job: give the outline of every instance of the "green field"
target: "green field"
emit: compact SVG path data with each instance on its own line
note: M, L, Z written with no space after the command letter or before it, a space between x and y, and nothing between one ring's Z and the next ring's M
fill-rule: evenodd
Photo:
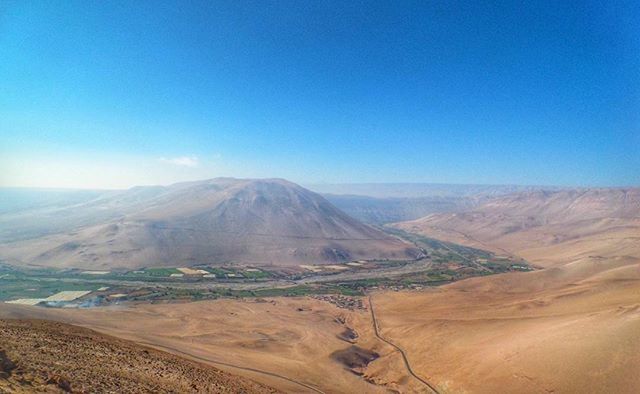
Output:
M158 277L168 277L172 274L179 274L181 273L178 269L174 268L147 268L143 270L145 274L138 274L141 275L146 275Z
M63 290L95 290L101 287L117 287L119 292L127 293L129 300L146 302L180 300L198 300L222 298L300 296L319 294L364 295L366 291L375 288L408 289L429 286L436 286L474 276L481 276L514 271L529 271L533 269L524 261L496 255L486 251L445 242L391 228L384 228L387 232L411 242L424 251L425 255L420 264L427 264L423 271L392 275L382 274L378 277L363 279L350 279L332 280L330 276L337 273L300 273L282 274L265 270L247 271L245 267L211 266L193 267L215 274L217 278L204 278L198 275L187 275L175 278L170 275L182 273L176 268L146 268L136 271L120 272L116 271L103 275L84 274L78 270L33 269L23 270L0 264L0 301L22 298L44 298ZM271 279L300 280L310 276L325 277L324 281L287 287L268 287ZM412 260L396 261L383 260L370 263L371 269L400 269L416 262ZM241 283L264 282L264 288L252 290L242 290L225 287L224 283L243 284ZM355 274L362 268L353 269ZM237 277L228 277L231 273ZM206 287L201 285L206 281Z
M7 278L0 279L0 300L5 301L23 298L45 298L61 291L74 291L89 290L94 291L99 288L107 285L101 283L73 282L68 282L57 280L48 280L24 278L14 278L13 279Z

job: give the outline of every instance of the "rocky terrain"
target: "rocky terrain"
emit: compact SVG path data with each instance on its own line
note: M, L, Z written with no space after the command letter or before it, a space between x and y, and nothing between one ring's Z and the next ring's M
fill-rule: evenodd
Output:
M56 392L85 393L145 393L275 393L275 390L247 379L235 376L208 366L153 349L142 347L126 341L97 333L91 330L61 323L38 320L0 320L0 392L7 393Z
M638 345L640 341L640 258L638 222L638 189L593 189L589 190L529 191L495 198L478 207L462 213L431 215L419 220L397 224L399 228L436 238L523 257L540 269L466 279L449 285L408 291L374 291L369 300L330 296L206 301L180 304L136 304L120 307L57 310L0 304L0 316L18 318L37 317L65 321L196 359L284 391L307 392L387 392L425 392L425 388L415 376L428 380L440 392L492 393L505 391L524 393L555 392L601 392L636 393L640 389ZM379 336L373 328L373 303ZM410 375L405 360L416 375Z

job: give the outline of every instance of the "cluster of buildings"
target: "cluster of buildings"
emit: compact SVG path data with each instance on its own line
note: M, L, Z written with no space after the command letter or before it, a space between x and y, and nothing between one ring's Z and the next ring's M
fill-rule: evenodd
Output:
M361 298L356 298L339 295L313 295L312 298L331 303L335 305L339 308L353 310L359 309L360 310L367 310Z

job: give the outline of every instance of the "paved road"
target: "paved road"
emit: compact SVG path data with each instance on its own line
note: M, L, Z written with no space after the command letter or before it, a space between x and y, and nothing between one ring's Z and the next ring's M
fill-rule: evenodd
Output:
M182 351L176 348L171 347L155 343L147 342L138 340L134 340L136 343L155 348L163 349L169 351L170 353L182 355L194 359L206 362L210 364L215 364L230 367L237 369L253 372L277 378L287 381L306 388L314 392L325 394L322 390L308 384L271 372L253 368L241 366L216 360L210 358L198 356L187 352Z
M411 367L405 351L397 345L390 341L380 334L379 329L378 322L375 314L372 296L369 296L369 305L373 322L375 335L381 340L386 343L393 347L401 353L403 360L408 371L411 375L429 388L433 393L439 394L438 390L430 383L416 374Z

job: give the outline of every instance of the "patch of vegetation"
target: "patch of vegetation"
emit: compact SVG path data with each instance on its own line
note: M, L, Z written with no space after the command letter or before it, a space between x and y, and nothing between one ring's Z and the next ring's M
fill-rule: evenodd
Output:
M216 275L217 278L225 278L227 274L232 274L236 273L235 270L223 267L212 267L206 266L208 267L201 268L211 273Z
M143 270L143 271L145 275L153 276L168 277L172 274L179 274L181 273L178 269L174 268L147 268Z
M259 270L261 271L248 271L244 270L246 271L242 271L243 276L248 279L266 279L272 277L271 273L270 273L266 271Z
M495 273L502 273L516 270L523 271L530 270L530 268L524 260L518 259L512 259L508 257L497 256L493 253L488 251L430 238L417 234L390 227L384 227L384 231L413 243L424 251L427 255L434 263L444 265L452 263L472 268L477 271L474 275L485 275Z
M102 283L73 282L56 280L47 280L35 278L18 278L14 276L12 277L4 277L0 279L0 301L6 301L24 298L45 298L61 291L78 291L89 290L94 291L101 287L106 286Z

